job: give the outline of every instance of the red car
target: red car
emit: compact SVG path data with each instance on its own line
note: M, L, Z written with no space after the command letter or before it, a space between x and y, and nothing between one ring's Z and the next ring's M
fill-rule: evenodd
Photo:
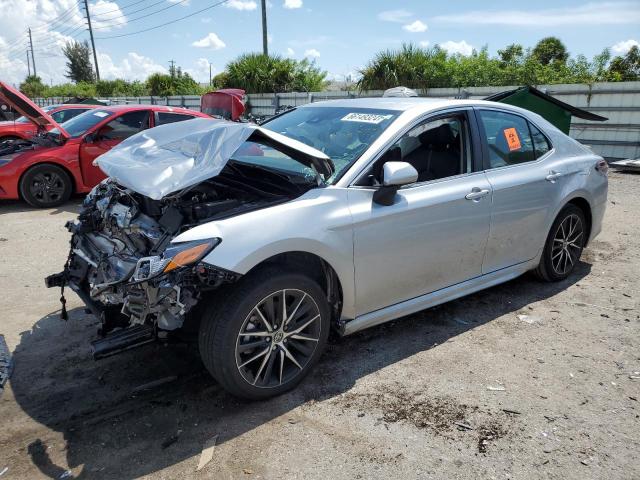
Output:
M7 140L23 139L27 140L30 139L38 133L38 129L34 125L27 117L22 116L13 121L4 121L0 122L0 142ZM58 123L62 123L90 109L97 108L97 105L67 104L53 105L42 107L42 110L48 114Z
M26 117L36 126L50 130L29 140L17 140L0 143L0 199L22 199L34 207L52 207L62 204L74 193L87 193L106 176L92 161L125 139L145 129L164 124L187 120L198 117L212 118L205 114L183 108L151 105L127 105L103 107L92 109L67 121L61 126L50 116L19 92L0 81L0 99Z

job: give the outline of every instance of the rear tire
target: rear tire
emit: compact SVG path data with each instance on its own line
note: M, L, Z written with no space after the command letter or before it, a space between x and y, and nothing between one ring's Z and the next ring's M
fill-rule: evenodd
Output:
M556 282L566 279L573 271L580 258L586 240L585 236L587 232L584 212L578 207L572 204L568 204L560 211L549 232L539 264L534 273L539 279L548 282Z
M264 399L284 393L299 384L313 368L324 351L330 328L330 310L324 293L317 283L305 275L286 272L277 268L265 268L245 276L227 295L220 295L206 306L200 323L199 342L200 355L206 368L223 387L232 394L250 400Z
M21 197L30 205L37 208L49 208L59 206L68 200L72 194L73 188L72 180L67 172L60 167L52 164L40 164L32 167L23 175L19 186Z

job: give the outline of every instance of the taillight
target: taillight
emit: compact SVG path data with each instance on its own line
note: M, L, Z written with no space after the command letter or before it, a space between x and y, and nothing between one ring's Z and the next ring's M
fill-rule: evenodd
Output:
M596 170L604 175L607 175L609 170L609 166L605 160L599 160L596 165Z

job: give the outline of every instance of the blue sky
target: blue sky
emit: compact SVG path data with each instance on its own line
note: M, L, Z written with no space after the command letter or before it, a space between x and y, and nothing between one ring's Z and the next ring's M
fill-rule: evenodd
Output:
M453 52L468 54L471 49L487 45L491 54L513 41L531 47L542 37L552 35L560 37L572 54L582 53L591 57L607 46L619 54L640 41L640 1L587 2L581 1L551 1L523 2L489 0L483 1L437 1L401 0L395 2L372 0L268 0L269 52L299 58L310 57L334 79L358 71L378 50L398 47L404 42L433 46L438 44ZM154 71L166 70L171 59L202 82L208 81L208 63L213 64L214 74L222 71L226 63L241 53L261 50L260 0L232 0L182 21L140 34L115 38L103 38L126 34L155 26L195 12L220 0L96 0L90 4L96 28L95 34L102 77L143 78ZM89 36L82 28L82 13L75 0L0 0L0 78L19 83L26 73L25 32L29 26L33 29L38 73L48 82L63 82L64 58L60 57L59 47L70 38L81 40ZM145 19L140 17L161 9L166 9ZM8 11L20 13L8 16Z

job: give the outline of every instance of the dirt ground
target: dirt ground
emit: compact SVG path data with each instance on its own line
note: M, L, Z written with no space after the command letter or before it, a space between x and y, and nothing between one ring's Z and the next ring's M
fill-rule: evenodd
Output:
M60 209L37 211L17 202L0 204L0 329L14 355L15 371L0 400L0 479L75 478L116 478L315 479L462 478L529 479L640 478L640 308L640 248L640 175L613 173L610 178L610 195L603 233L588 247L574 275L560 284L542 284L527 276L439 307L341 339L334 339L315 373L293 392L267 402L247 403L230 397L206 375L191 347L150 345L96 362L91 359L89 341L95 337L97 324L73 293L68 294L69 322L59 320L59 292L44 288L43 276L60 271L67 253L68 234L62 225L77 212L79 199ZM217 436L211 461L197 472L201 449ZM137 387L163 378L170 381L145 390Z

